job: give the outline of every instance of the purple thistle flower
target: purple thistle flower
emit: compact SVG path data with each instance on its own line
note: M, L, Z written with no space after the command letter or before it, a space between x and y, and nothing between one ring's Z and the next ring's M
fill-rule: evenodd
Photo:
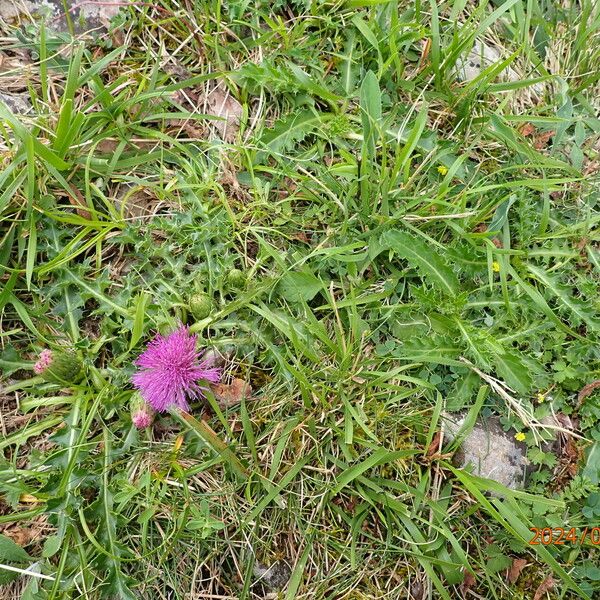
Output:
M212 361L202 359L196 349L197 336L190 333L188 327L183 325L165 337L159 334L148 345L147 349L133 363L141 369L132 377L132 382L147 403L158 412L165 412L170 406L175 406L185 411L189 410L188 398L203 396L203 387L196 382L200 380L216 383L220 380L220 369L212 367Z

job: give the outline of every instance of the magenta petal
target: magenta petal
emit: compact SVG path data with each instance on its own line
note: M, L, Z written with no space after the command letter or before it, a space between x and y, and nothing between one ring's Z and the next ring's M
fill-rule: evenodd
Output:
M212 367L208 361L203 361L196 349L196 336L190 333L188 327L182 326L166 336L158 335L149 343L147 349L133 362L140 369L132 377L132 382L147 403L159 412L163 412L173 405L183 410L189 410L189 399L204 395L198 381L202 380L217 383L220 379L220 369Z

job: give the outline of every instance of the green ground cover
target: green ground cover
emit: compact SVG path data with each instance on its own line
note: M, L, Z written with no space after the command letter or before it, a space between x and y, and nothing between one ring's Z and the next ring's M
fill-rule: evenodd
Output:
M600 379L598 335L600 119L600 4L543 0L404 2L380 0L236 2L133 3L112 20L108 33L97 37L57 33L40 25L1 24L0 90L18 91L32 107L20 114L0 102L0 366L3 372L0 393L0 564L0 598L218 599L594 598L600 589L600 535L559 545L530 545L530 527L574 527L578 533L600 526L600 395L592 383ZM205 347L225 356L223 381L245 380L253 392L225 403L211 393L191 406L192 419L165 412L146 430L131 425L133 362L156 333L169 331L187 323ZM499 415L509 434L525 441L534 468L525 490L509 491L452 466L452 447L437 448L443 411L468 410L471 425L478 416ZM83 377L72 384L45 380L32 369L42 349L73 348L83 362ZM566 423L560 452L544 451L540 421L554 413ZM498 53L472 80L461 72L472 46L483 42ZM204 293L199 309L189 300Z

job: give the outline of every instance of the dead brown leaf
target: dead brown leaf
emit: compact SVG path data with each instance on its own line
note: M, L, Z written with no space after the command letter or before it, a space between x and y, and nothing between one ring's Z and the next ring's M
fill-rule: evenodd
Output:
M15 528L8 529L3 532L6 536L10 538L17 544L22 547L27 546L32 539L33 535L32 531L28 529L19 527L13 527Z
M580 457L580 453L578 448L572 436L569 436L566 441L562 449L563 457L571 463L575 463L575 467L578 462Z
M567 472L571 478L575 477L579 466L580 454L579 450L572 437L569 437L564 445L562 449L561 463L564 463Z
M561 427L566 431L560 431L556 442L551 445L551 451L558 457L558 462L554 470L554 476L551 483L551 489L557 492L562 491L577 474L582 456L582 450L577 444L575 439L571 433L578 427L578 422L572 420L569 416L562 413L557 413L554 418L554 424Z
M557 133L553 130L550 131L544 132L536 136L533 143L536 150L541 150L547 147L549 140Z
M311 240L309 236L306 232L302 231L301 231L292 235L293 238L304 243L309 244L310 244Z
M428 60L430 52L432 46L432 42L431 38L425 38L422 43L421 54L421 58L420 56L418 71L423 70L427 65L429 61Z
M29 521L27 526L18 525L13 523L0 524L0 533L10 538L20 546L24 547L44 537L45 532L49 529L45 515L39 515ZM0 510L0 514L4 511Z
M510 583L513 584L517 581L522 571L527 564L527 560L522 558L515 558L512 563L510 567L507 571L507 578Z
M592 175L600 171L600 161L588 159L584 161L583 175L587 176Z
M84 197L78 189L72 185L70 186L72 193L68 195L68 199L72 206L74 206L78 215L84 219L91 220L91 214L85 209L81 207L86 207L86 202Z
M409 591L410 596L410 600L423 600L426 596L426 591L425 587L421 581L417 579L411 583Z
M469 571L465 570L463 580L459 587L461 595L465 597L467 593L471 588L475 586L476 582L475 576Z
M120 141L115 138L108 138L104 138L96 144L96 150L98 154L114 154L114 153L120 145ZM150 146L155 146L156 142L152 140L135 139L135 143L133 142L126 144L124 151L138 150Z
M584 386L580 391L578 395L578 408L588 396L590 396L595 389L600 388L600 380L596 380Z
M204 139L206 136L206 130L203 126L199 127L192 122L188 120L176 119L170 119L169 124L174 127L177 127L186 134L187 137L193 139Z
M168 204L164 203L156 195L151 188L147 188L140 186L131 186L127 184L122 184L115 193L115 204L118 209L123 211L127 218L132 218L144 220L149 220L163 209L169 208Z
M245 398L249 398L252 393L252 387L242 379L234 378L230 384L226 384L220 383L211 385L211 389L214 394L218 404L221 409L227 408L238 404Z
M530 123L526 123L521 127L520 132L525 138L534 134L536 130L534 126Z
M208 93L205 98L208 110L208 114L220 117L220 119L211 121L211 125L218 131L221 138L225 141L231 143L235 141L239 130L239 126L243 111L242 105L232 96L230 92L223 83L220 83Z
M554 587L555 583L554 579L553 579L552 575L548 575L542 582L537 589L534 595L533 600L541 600L545 593L552 589Z
M579 424L577 419L573 418L573 419L569 416L563 413L559 412L560 413L556 413L556 419L561 426L567 430L572 431L577 428Z
M211 89L200 90L188 88L174 92L172 96L174 101L184 106L188 105L201 113L205 113L220 118L204 122L181 119L170 119L170 125L180 127L190 138L202 139L207 137L207 131L206 124L215 129L223 141L231 143L235 141L239 130L240 121L243 114L243 107L231 94L222 81Z
M434 435L430 444L427 450L426 457L430 459L439 452L442 435L440 431L437 431Z

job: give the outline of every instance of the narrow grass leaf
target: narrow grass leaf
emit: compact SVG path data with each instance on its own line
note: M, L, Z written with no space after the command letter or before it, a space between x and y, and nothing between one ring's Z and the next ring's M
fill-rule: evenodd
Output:
M363 461L343 471L336 479L336 485L332 488L332 493L337 494L350 483L366 471L378 465L415 455L417 450L390 451L384 448L379 448Z

